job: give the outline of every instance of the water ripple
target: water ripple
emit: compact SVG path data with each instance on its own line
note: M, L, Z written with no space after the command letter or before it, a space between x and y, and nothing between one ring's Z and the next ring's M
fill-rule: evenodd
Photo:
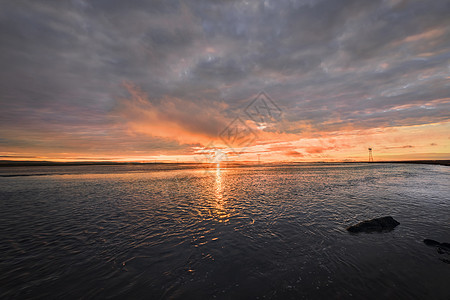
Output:
M0 181L0 232L2 239L0 246L0 298L105 298L109 297L134 298L233 298L349 298L424 298L445 299L450 293L446 280L450 277L448 265L439 260L439 254L422 244L423 237L450 242L449 169L443 166L370 164L354 165L294 165L212 169L206 171L201 167L158 169L125 166L58 169L33 168L28 176L10 177L19 171L2 169ZM345 229L349 224L382 215L392 215L402 223L393 232L380 234L349 235Z

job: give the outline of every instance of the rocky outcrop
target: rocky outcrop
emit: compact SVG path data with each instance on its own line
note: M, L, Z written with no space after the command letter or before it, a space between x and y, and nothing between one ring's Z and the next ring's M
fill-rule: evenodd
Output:
M393 230L394 228L400 224L400 223L390 216L386 216L386 217L377 218L369 220L364 221L352 226L348 227L347 230L352 233L358 233L363 232L367 233L374 232L384 232Z
M444 257L440 257L440 260L446 263L450 264L450 243L441 243L434 240L428 239L426 239L423 241L427 246L434 247L437 249L438 254L444 255Z
M427 246L431 246L436 247L440 245L440 243L434 240L430 239L424 239L423 241Z
M427 245L430 246L437 247L442 250L450 252L450 243L441 243L434 240L429 239L425 239L423 242Z

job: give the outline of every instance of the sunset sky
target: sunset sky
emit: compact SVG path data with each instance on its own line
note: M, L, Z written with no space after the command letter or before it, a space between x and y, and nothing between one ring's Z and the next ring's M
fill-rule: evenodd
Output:
M450 2L446 0L420 1L387 0L383 1L293 0L251 1L125 1L121 0L71 1L0 1L0 160L30 160L83 161L88 160L210 162L215 154L223 160L245 161L283 161L340 161L368 159L368 147L372 147L375 160L450 159Z

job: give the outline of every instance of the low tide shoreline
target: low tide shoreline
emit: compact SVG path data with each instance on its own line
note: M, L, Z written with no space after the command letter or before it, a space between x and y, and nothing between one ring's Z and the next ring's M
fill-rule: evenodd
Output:
M34 166L74 166L113 165L111 166L118 165L196 165L199 163L181 163L159 162L122 162L100 161L96 161L92 162L88 161L76 162L63 162L41 161L18 161L0 160L0 167ZM371 162L370 164L374 163L395 164L424 164L439 165L450 166L450 160L407 160L403 161L379 161ZM370 162L365 161L353 161L351 162L292 162L292 164L302 163L309 164L309 163L314 164L322 163L327 164L355 164L368 163ZM225 162L240 165L255 164L255 162ZM286 164L286 162L280 162L280 164Z

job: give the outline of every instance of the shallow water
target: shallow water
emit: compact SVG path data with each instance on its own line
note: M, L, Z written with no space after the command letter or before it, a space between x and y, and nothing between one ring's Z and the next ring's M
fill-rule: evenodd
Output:
M236 299L257 298L282 299L351 298L378 299L450 299L450 265L441 260L449 257L422 243L424 237L450 243L450 169L444 166L401 164L292 164L204 169L198 166L151 166L4 167L0 169L0 298L109 298L203 298ZM350 235L344 228L359 221L389 214L402 223L392 232Z

